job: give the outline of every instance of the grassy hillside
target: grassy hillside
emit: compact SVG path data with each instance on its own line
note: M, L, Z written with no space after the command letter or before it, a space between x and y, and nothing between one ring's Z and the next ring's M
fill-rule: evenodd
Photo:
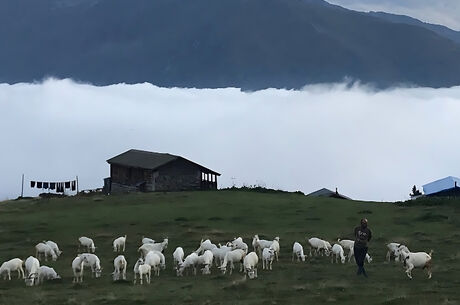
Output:
M326 303L349 304L458 304L460 300L458 292L460 268L460 222L458 218L460 201L441 201L407 207L386 203L374 203L310 198L297 194L268 194L234 191L213 192L136 194L116 196L12 201L0 203L0 262L15 257L25 258L34 253L34 245L45 239L55 240L64 252L58 262L47 262L63 277L63 281L27 289L22 281L14 280L10 282L0 280L0 304L161 304L315 304ZM201 238L209 238L215 242L225 242L240 234L249 245L251 235L258 233L266 238L281 236L281 259L270 272L259 269L259 278L252 281L241 281L241 274L221 276L215 268L210 276L176 278L171 266L171 256L176 246L182 246L187 253L196 249ZM318 236L333 241L339 238L351 237L352 230L363 216L368 217L374 237L369 250L375 261L368 267L369 279L356 278L354 264L332 265L327 257L308 258L306 263L294 263L290 261L293 241L301 241L306 248L306 237ZM126 256L129 264L128 277L132 280L132 267L138 255L136 251L143 235L157 239L168 237L170 242L166 251L167 269L148 286L134 286L130 283L112 283L110 274L113 270L112 239L128 234ZM384 262L385 243L394 240L407 243L411 249L419 251L435 250L433 280L427 280L424 272L416 269L412 282L407 278L400 265ZM70 265L77 252L77 238L83 234L94 238L104 271L101 279L86 277L83 285L73 285Z

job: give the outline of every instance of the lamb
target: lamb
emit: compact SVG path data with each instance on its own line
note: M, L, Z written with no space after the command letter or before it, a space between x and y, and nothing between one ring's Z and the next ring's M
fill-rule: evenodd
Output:
M153 270L155 275L159 276L160 274L161 263L161 259L157 252L151 251L149 251L145 257L144 264L150 265Z
M300 243L296 242L293 245L292 261L294 261L294 257L297 257L297 261L300 261L300 259L303 261L305 261L306 255L304 255L304 252L303 247Z
M78 251L80 251L80 246L86 247L87 251L91 253L94 253L96 249L95 245L92 239L87 237L85 237L83 236L78 239L79 242Z
M142 240L142 244L144 244L151 243L151 244L155 243L155 240L151 239L152 238L143 237Z
M262 255L263 269L272 270L272 263L275 257L275 253L273 249L269 248L264 248Z
M240 262L241 263L240 270L241 272L243 267L242 262L243 259L246 254L246 252L242 249L236 249L227 253L224 258L223 264L219 267L221 270L223 274L225 274L227 270L227 266L230 262L230 270L229 274L231 275L233 271L234 267L234 263Z
M18 279L20 279L22 274L22 279L25 279L25 275L22 266L24 263L21 259L17 258L15 258L3 263L0 267L0 277L3 273L4 275L3 277L5 281L8 276L8 280L11 280L11 272L13 271L17 271L18 273Z
M26 286L33 286L38 284L38 270L40 266L40 264L39 260L32 256L30 256L26 259L25 264L25 275L26 277L25 282Z
M258 257L256 253L255 252L251 252L245 256L243 262L244 271L249 277L251 279L257 278L257 271Z
M83 282L83 276L84 266L87 258L79 256L75 257L73 261L72 261L73 279L73 283Z
M261 240L258 235L254 235L252 243L254 251L257 253L261 254L263 250L263 249L268 248L270 247L273 241L265 240Z
M138 248L138 252L141 252L141 254L144 258L149 251L156 251L163 252L167 247L168 243L168 239L166 238L160 243L146 243L142 245L142 246Z
M182 263L183 263L184 255L184 251L182 247L177 247L173 253L173 261L174 267L177 271L178 266Z
M193 269L193 272L195 276L197 272L196 268L198 261L198 255L194 252L190 253L185 259L183 263L180 264L176 272L177 274L177 276L183 276L183 274L184 270Z
M315 256L316 255L319 253L323 254L322 253L323 250L327 257L328 255L329 257L330 253L327 243L323 240L315 237L308 239L308 241L310 245L310 256L312 256L312 249L314 249Z
M207 274L211 274L210 268L211 268L213 261L213 253L210 251L212 250L206 250L202 255L198 256L197 261L197 265L201 265L205 266L201 269L203 275Z
M97 278L101 277L102 271L101 265L100 264L100 260L95 254L89 253L84 253L80 255L83 259L84 257L84 266L87 266L91 268L92 273L92 277L96 277Z
M236 238L231 242L233 251L234 250L236 249L240 249L244 250L245 254L248 252L248 247L246 243L244 243L242 238L241 237L237 237L239 238Z
M226 246L221 246L219 243L219 247L211 250L213 254L214 258L214 261L217 267L221 265L223 262L225 256L228 252L232 250L231 244L230 246L224 245Z
M403 251L407 252L411 252L410 251L405 245L398 243L393 242L386 245L388 249L386 256L386 260L389 261L390 261L392 256L394 256L396 262L400 261L400 258L398 254L398 249L400 249L399 251L405 250Z
M334 244L334 245L332 248L332 252L331 263L333 263L334 262L334 258L335 256L335 261L337 264L338 262L338 257L340 257L342 264L346 262L345 261L344 251L341 245L339 244Z
M407 252L404 250L399 250L401 258L406 269L406 273L409 278L412 279L411 271L415 268L427 269L428 279L432 279L432 260L433 250L431 250L429 254L425 252Z
M141 258L139 258L136 262L136 263L133 269L134 273L134 284L136 284L136 280L138 275L140 275L139 267L144 264L144 260Z
M208 239L206 240L201 240L199 248L194 252L199 255L203 253L207 250L211 250L216 248L218 247L214 244Z
M39 283L43 283L46 280L50 280L61 279L61 278L56 272L53 268L46 266L40 266L38 270L38 281Z
M53 241L49 240L50 241L43 242L52 248L55 253L58 257L62 254L62 252L59 248L57 244Z
M114 252L125 252L125 247L127 235L124 235L126 236L116 238L113 242L113 248Z
M40 261L40 257L42 253L43 254L45 258L45 262L46 261L48 260L48 256L51 256L53 261L55 261L57 260L57 256L52 247L47 244L43 243L40 243L35 246L36 252L36 256Z
M115 281L120 280L120 275L122 275L122 279L125 280L126 280L126 274L127 262L124 256L125 255L118 255L114 260L114 265L113 280Z
M139 275L140 279L140 284L143 285L143 279L145 275L146 279L146 280L149 285L151 281L151 266L148 264L143 264L138 266Z
M272 242L271 247L270 245L270 249L273 249L275 254L276 260L277 262L279 258L280 248L279 241L279 237L275 237L275 238Z

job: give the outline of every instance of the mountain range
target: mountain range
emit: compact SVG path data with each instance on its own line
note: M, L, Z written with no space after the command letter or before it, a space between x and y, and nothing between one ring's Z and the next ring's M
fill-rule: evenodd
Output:
M338 82L345 80L355 80L382 88L400 85L442 87L460 85L460 34L445 27L427 24L409 17L374 12L366 13L349 10L321 0L187 0L8 0L0 2L0 82L12 83L39 81L47 77L69 78L98 85L147 82L166 87L193 87L202 88L233 87L254 90L270 87L281 88L300 88L307 84Z

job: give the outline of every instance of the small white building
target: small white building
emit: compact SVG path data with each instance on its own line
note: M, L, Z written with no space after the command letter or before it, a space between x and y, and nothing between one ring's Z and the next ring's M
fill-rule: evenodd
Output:
M450 195L447 193L455 193L460 190L460 179L456 177L450 176L447 177L436 181L423 185L423 189L424 195L429 196L436 196L434 195L445 193L446 195Z

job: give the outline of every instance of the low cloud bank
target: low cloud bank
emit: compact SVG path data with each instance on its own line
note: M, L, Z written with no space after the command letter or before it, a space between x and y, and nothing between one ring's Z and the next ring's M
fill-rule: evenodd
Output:
M26 174L25 196L37 195L37 191L29 188L29 180L54 181L71 180L78 174L81 189L102 187L102 178L109 176L109 167L105 160L131 148L178 154L211 168L223 174L219 182L221 187L259 184L267 187L311 192L323 187L335 189L355 199L374 200L403 200L407 198L411 188L448 175L460 176L458 132L460 128L460 87L445 89L415 88L400 88L377 92L364 86L349 86L345 84L308 86L299 91L270 89L246 94L235 88L205 90L199 89L160 88L149 84L126 85L122 84L103 87L75 83L69 80L49 80L38 84L0 84L1 129L0 200L18 197L21 189L21 174Z

